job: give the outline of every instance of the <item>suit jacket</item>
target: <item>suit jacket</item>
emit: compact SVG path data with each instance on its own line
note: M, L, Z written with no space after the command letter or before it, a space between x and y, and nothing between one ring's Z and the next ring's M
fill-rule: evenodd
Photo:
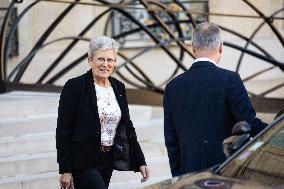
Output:
M181 174L199 170L213 166L222 162L226 159L222 151L222 141L227 137L231 135L233 125L238 122L245 120L252 126L252 135L255 135L267 125L257 118L254 110L249 100L246 90L240 77L237 73L228 70L222 69L210 62L200 61L193 64L190 69L175 78L167 84L164 96L164 128L165 142L168 152L172 175L176 176Z
M96 93L94 82L91 70L85 74L73 79L68 80L64 86L60 96L56 133L57 160L59 165L59 173L71 172L73 170L88 169L86 168L96 167L98 163L98 158L101 141L101 128L98 111ZM118 126L115 141L119 132L127 129L131 135L131 142L134 154L131 160L135 162L135 172L142 165L146 165L144 155L138 142L137 141L136 133L131 120L130 119L125 87L123 83L110 76L109 80L113 89L120 108L122 117Z

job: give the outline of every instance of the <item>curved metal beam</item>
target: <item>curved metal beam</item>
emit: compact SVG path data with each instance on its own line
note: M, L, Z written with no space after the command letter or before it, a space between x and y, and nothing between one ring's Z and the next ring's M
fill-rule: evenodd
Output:
M147 33L156 43L161 43L161 41L154 35L152 33L149 29L144 26L130 14L124 10L117 8L114 7L113 9L119 12L128 18L139 27L143 29L143 31ZM160 47L178 64L183 70L187 70L187 69L173 54L164 46ZM100 2L107 4L109 4L109 3L103 0L97 0Z
M33 51L42 45L44 41L48 38L49 34L50 34L69 12L74 8L75 4L70 4L57 18L47 29L36 43L32 49L31 52ZM25 59L25 63L19 70L16 75L14 79L15 82L19 82L24 73L32 59L33 59L33 55L32 57L31 55L29 59ZM79 1L81 0L74 0L74 2Z
M0 43L1 41L0 48L0 68L0 81L3 82L3 87L6 80L6 76L5 61L5 51L7 48L6 37L7 29L8 22L10 18L10 16L15 5L16 0L12 0L12 1L9 6L5 15L4 18L1 29L0 34Z
M283 37L280 33L274 26L272 23L273 20L272 20L264 15L261 11L248 0L242 0L255 11L269 26L273 32L274 32L278 39L281 43L284 48L284 39Z
M36 1L27 6L20 14L17 18L16 22L14 24L11 28L11 30L9 34L8 33L8 38L7 43L10 44L13 39L14 34L17 28L19 23L26 13L34 6L42 0L38 0L40 1ZM20 70L20 65L23 65L19 63L12 71L7 77L7 80L10 80L13 76L18 70L19 68ZM6 48L4 54L5 57L4 62L6 68L7 66L8 52L8 48Z
M224 42L224 45L226 45L230 47L235 49L240 50L255 57L271 63L272 64L279 67L280 69L284 70L284 63L282 63L274 59L267 57L263 55L247 49L245 49L242 47L228 42Z
M245 48L249 47L248 46L251 42L254 37L262 27L265 23L265 21L261 23L255 30L252 34L247 41L246 45L243 47ZM244 56L244 52L242 52L239 59L236 70L237 73L239 71L240 65ZM273 18L273 16L277 15L279 13L284 10L284 8L281 8L281 9L272 14L269 18ZM268 55L268 57L275 59L272 56Z
M48 75L60 62L67 54L73 47L74 46L76 45L79 40L80 39L74 39L63 51L56 59L47 69L40 77L38 81L35 83L42 83L43 81ZM93 19L86 27L78 36L80 37L84 36L99 19L111 10L112 9L108 9Z

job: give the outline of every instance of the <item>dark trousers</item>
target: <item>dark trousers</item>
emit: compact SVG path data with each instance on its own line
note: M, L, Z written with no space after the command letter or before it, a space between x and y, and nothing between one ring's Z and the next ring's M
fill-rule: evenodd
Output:
M100 165L96 168L91 168L84 170L77 170L72 172L74 183L75 189L107 189L109 185L113 170L112 165L112 156L111 152L101 152L100 156L98 165Z

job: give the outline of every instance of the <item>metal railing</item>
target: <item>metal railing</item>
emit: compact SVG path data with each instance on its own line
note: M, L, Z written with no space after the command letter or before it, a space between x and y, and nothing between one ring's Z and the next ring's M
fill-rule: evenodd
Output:
M284 39L280 32L272 22L276 20L284 20L281 15L284 11L284 7L279 7L279 9L269 15L266 15L248 0L242 0L246 5L254 11L257 15L238 15L209 12L208 1L180 1L176 0L162 1L136 0L138 1L121 1L118 3L113 3L103 0L96 0L89 2L78 0L69 1L65 0L39 0L32 2L21 9L14 23L8 27L9 20L11 19L13 9L17 6L21 6L22 1L12 0L9 7L5 9L6 13L1 30L0 38L1 42L0 53L0 92L21 88L31 89L32 88L51 90L58 87L53 84L88 57L86 52L74 60L51 76L51 72L56 69L71 50L80 42L89 40L86 34L90 29L94 28L99 21L105 20L104 35L109 35L121 42L125 42L129 36L137 35L142 33L151 43L143 46L143 50L136 54L131 56L124 53L119 53L119 55L124 61L117 69L117 75L127 83L138 89L147 90L158 93L163 94L163 86L180 72L187 69L184 62L184 56L193 56L186 43L190 39L189 34L185 32L184 25L189 30L193 28L196 24L205 20L211 15L215 16L257 19L262 21L255 29L251 35L245 36L224 26L220 26L223 31L231 34L244 41L246 45L241 45L235 44L229 41L225 41L224 45L233 49L240 53L235 71L239 73L240 67L243 63L244 55L249 55L259 60L264 61L272 66L255 73L242 80L246 82L260 75L277 68L284 70L284 65L283 60L279 60L263 47L254 41L255 36L264 26L268 26L271 32L278 40L280 44L284 47ZM28 12L43 2L45 3L62 4L66 6L56 19L51 23L32 46L27 55L21 59L8 74L7 67L9 59L9 48L13 42L18 25ZM86 27L82 28L81 32L73 36L67 36L48 41L48 38L54 31L77 6L85 6L102 7L105 9L99 15L92 19ZM161 49L176 66L168 77L161 84L155 84L144 70L136 63L134 59L145 54L154 49ZM43 49L61 41L71 41L57 57L38 77L33 84L26 85L21 82L22 77L29 67L35 56ZM130 29L119 32L113 28L113 17L121 17L133 26ZM251 96L262 97L284 86L284 82L275 86L270 88L258 95L249 92ZM131 13L131 10L138 10L143 12L147 16L149 23L142 22L136 16ZM199 3L204 7L200 10L193 10L186 6ZM169 48L174 45L180 51L178 56L172 53ZM120 70L122 68L132 75L132 79L128 78ZM248 46L252 46L256 50L251 50Z

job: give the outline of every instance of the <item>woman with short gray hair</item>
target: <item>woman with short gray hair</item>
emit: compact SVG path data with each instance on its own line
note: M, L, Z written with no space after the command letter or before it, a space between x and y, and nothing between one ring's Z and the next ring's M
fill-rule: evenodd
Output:
M113 170L120 170L141 172L142 176L141 183L149 179L149 171L145 161L144 155L138 142L135 130L130 119L125 87L123 83L111 76L116 66L117 56L119 45L114 39L104 36L91 39L88 52L88 62L91 68L88 72L78 77L68 80L64 86L60 98L58 112L58 117L56 133L57 160L59 165L60 181L61 188L92 189L106 189L108 187Z

